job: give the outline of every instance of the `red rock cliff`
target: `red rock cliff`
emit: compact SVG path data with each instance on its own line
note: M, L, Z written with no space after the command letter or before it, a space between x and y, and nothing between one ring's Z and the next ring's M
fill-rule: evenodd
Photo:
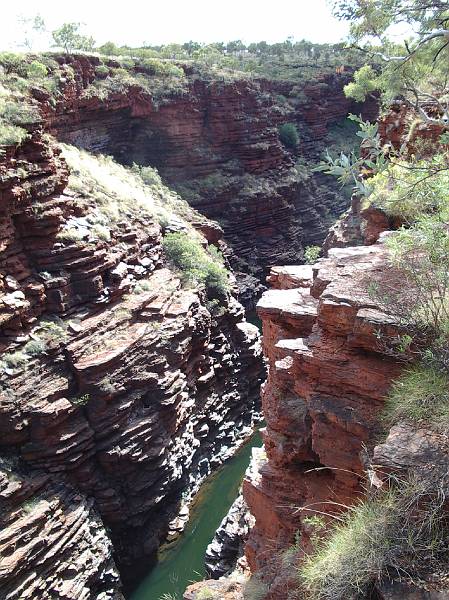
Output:
M325 147L328 127L353 112L373 119L377 110L376 102L360 106L344 98L343 87L350 78L350 73L318 76L316 81L304 82L299 100L291 83L239 79L227 81L186 68L187 76L184 88L180 90L145 90L138 86L130 86L124 91L110 92L106 99L97 91L98 79L95 69L100 59L79 57L70 62L75 76L65 84L64 99L53 107L44 103L47 125L59 139L90 150L114 155L121 162L155 165L167 181L177 186L189 203L208 217L219 221L224 229L226 240L233 250L233 263L236 270L242 273L239 279L243 299L248 304L270 265L298 263L304 246L322 242L332 221L347 207L348 202L328 176L309 173L306 177L293 166L297 157L312 163L320 157ZM293 154L285 149L279 140L278 125L287 121L297 122L301 137L299 147Z
M288 597L289 577L271 568L273 555L291 546L300 531L302 548L307 549L311 530L304 518L316 514L332 512L338 504L347 505L355 501L363 492L365 461L364 449L373 447L379 431L378 416L392 379L399 374L400 367L391 357L383 354L375 334L379 327L388 335L395 331L393 322L374 304L367 291L369 282L378 279L385 271L386 253L382 242L373 245L330 249L328 258L320 260L313 268L276 269L271 278L275 288L265 293L258 305L258 312L263 322L264 351L269 361L268 379L263 388L263 409L267 425L264 435L265 454L259 454L256 473L244 481L244 496L256 521L245 549L252 571L261 573L271 585L268 597L278 600Z
M121 167L107 175L102 188L87 181L112 164L85 157L82 175L67 185L69 170L57 146L35 130L30 140L16 149L9 149L0 166L0 359L0 556L0 596L11 600L60 597L69 599L122 598L117 564L124 578L136 577L141 563L145 569L163 537L182 528L182 520L173 521L189 497L196 491L203 478L225 460L251 431L263 368L257 329L245 321L242 306L230 294L217 310L198 289L182 287L177 273L163 262L161 226L150 209L162 192L173 207L180 200L165 188L127 188L129 181L120 179ZM189 211L198 228L216 241L220 229ZM173 214L174 226L189 231L190 224ZM91 176L85 169L94 160Z

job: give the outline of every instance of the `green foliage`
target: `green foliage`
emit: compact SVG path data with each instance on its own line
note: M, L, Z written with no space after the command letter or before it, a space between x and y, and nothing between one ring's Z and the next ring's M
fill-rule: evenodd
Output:
M61 320L53 321L45 320L40 323L40 331L43 338L47 341L58 343L66 340L67 336L66 326Z
M446 267L449 263L449 233L444 222L440 222L432 216L425 216L408 228L402 228L386 240L390 255L391 264L400 271L402 278L398 291L397 304L398 314L406 317L405 321L410 325L414 325L421 330L431 330L436 339L442 338L448 333L449 313L449 271Z
M365 101L366 97L379 89L379 84L376 72L374 70L370 65L366 65L354 73L354 81L351 82L344 87L344 92L346 97L354 99L359 102Z
M3 68L7 74L13 73L20 73L25 62L25 58L23 54L14 53L10 52L0 52L0 64Z
M164 238L163 245L165 252L174 265L181 270L183 282L191 284L201 284L205 286L208 296L212 297L215 295L222 296L226 295L229 287L227 270L218 260L205 250L197 240L184 233L169 233Z
M445 121L447 116L446 96L449 90L447 85L449 51L447 27L447 3L436 0L429 2L422 0L411 2L407 0L380 0L376 2L366 2L366 0L333 0L335 15L351 21L350 41L357 46L361 44L365 55L369 62L375 63L375 69L366 66L356 73L354 82L348 85L347 94L359 100L376 89L381 91L383 100L386 104L398 96L412 107L421 118L428 120L435 117L434 107L438 108L441 117L446 113ZM388 35L389 27L405 23L417 34L402 43L393 42ZM428 113L429 101L434 106Z
M136 65L134 59L124 57L120 59L121 67L109 69L109 76L97 79L84 90L83 96L87 98L94 97L105 99L111 94L124 93L131 87L138 87L144 92L151 95L153 103L157 106L172 95L184 95L187 91L187 80L183 70L174 65L160 61L154 61L146 66Z
M138 175L146 185L152 186L154 185L158 186L162 184L162 180L156 168L148 166L141 166L134 163L132 167L132 172Z
M26 66L26 71L28 78L33 79L40 79L45 78L48 74L48 70L46 66L41 61L34 60Z
M22 128L16 126L3 123L0 120L0 146L9 146L18 145L22 143L27 137L27 132ZM1 155L1 149L0 151L0 157Z
M97 76L104 77L108 76L110 72L110 68L105 65L97 65L99 66L95 67L95 73Z
M320 255L321 251L321 247L319 246L307 246L304 251L304 259L307 264L314 264L318 259Z
M139 294L150 291L152 290L151 282L147 280L143 280L138 282L134 288L133 292L137 294Z
M437 368L423 364L418 364L409 368L394 382L388 395L385 407L385 415L388 422L393 424L403 419L415 422L425 422L434 427L439 427L442 423L446 423L449 416L449 375Z
M299 141L299 135L295 123L285 123L280 125L278 130L280 139L283 144L287 147L291 149L296 149L298 145Z
M334 73L337 66L363 66L363 61L357 52L340 44L313 44L304 40L294 43L290 40L271 45L264 41L245 45L240 39L226 43L200 44L192 41L184 44L171 44L159 46L147 46L139 48L133 48L126 46L119 47L110 41L97 49L98 51L109 56L132 57L138 58L142 65L149 59L163 60L167 64L171 61L178 61L178 65L172 65L180 69L179 61L188 61L189 69L193 66L204 75L227 78L259 76L274 79L302 82L315 77L322 73Z
M90 396L89 394L85 394L72 398L70 398L70 402L75 406L82 406L86 405L89 401L90 400Z
M19 351L3 356L2 361L5 367L12 369L22 367L26 364L29 359L27 355L20 351Z
M80 230L74 227L70 227L63 229L57 233L56 238L61 241L68 242L73 242L78 243L83 241L85 234Z
M60 28L53 31L52 34L54 46L62 48L67 54L71 54L76 50L82 50L86 51L93 50L95 43L92 37L81 35L80 31L81 23L71 22L63 24Z
M422 216L432 214L443 221L449 217L449 162L447 154L440 153L426 159L397 159L367 181L371 191L369 198L370 203L381 208L389 215L399 217L407 223L412 223Z
M45 341L41 339L35 339L28 342L24 347L24 352L30 356L36 356L41 354L46 351L47 346Z
M92 235L98 239L104 241L110 241L111 239L111 233L110 229L106 226L99 223L95 223L91 229L91 231Z
M299 569L300 585L310 600L352 600L364 598L373 583L387 576L390 569L399 572L408 570L408 565L413 563L417 569L423 562L428 566L439 559L444 549L444 532L442 524L442 505L438 493L429 494L429 489L410 481L400 482L396 487L376 492L374 496L348 509L346 513L336 518L337 524L326 538L319 542L315 551L307 557Z

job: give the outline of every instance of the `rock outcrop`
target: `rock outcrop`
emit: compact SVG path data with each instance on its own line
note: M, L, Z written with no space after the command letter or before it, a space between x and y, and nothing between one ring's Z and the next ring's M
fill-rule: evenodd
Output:
M207 548L205 558L205 565L208 576L217 579L232 572L235 569L238 559L242 557L244 553L244 546L250 530L254 524L254 518L250 515L248 507L241 493L234 502L227 514L223 519L212 541Z
M400 365L384 353L375 335L378 330L389 336L398 331L393 320L383 313L368 294L368 284L385 274L386 250L380 240L375 245L330 249L328 258L320 260L314 267L308 288L302 287L311 270L296 273L297 287L292 287L292 277L284 279L287 289L273 289L265 293L258 305L258 313L262 320L264 351L269 361L269 376L263 388L263 409L267 425L264 435L265 455L260 455L252 474L246 477L243 486L244 496L256 521L246 546L246 555L253 572L260 573L271 585L268 598L279 600L287 596L288 582L272 557L295 544L299 531L301 547L307 551L313 530L306 517L322 513L328 514L356 501L363 493L366 467L364 449L373 447L379 432L379 413L392 380L400 371ZM279 288L282 270L276 268L270 277Z
M164 258L158 210L172 211L175 224L207 246L206 235L216 241L220 229L182 205L176 215L179 198L159 184L149 189L122 167L65 148L63 159L60 148L35 130L24 145L8 150L0 167L1 222L0 275L0 433L1 478L0 597L10 600L59 597L69 600L120 599L120 575L127 581L138 576L140 566L146 569L161 540L182 528L185 506L205 477L231 455L253 429L263 368L258 329L245 321L243 308L231 294L211 302L199 287L182 287L179 274Z

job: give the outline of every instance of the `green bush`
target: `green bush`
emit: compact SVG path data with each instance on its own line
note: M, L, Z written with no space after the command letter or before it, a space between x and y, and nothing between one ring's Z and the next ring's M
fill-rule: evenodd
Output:
M12 125L7 124L0 121L0 146L9 146L18 145L23 142L26 138L28 134L23 128Z
M321 247L319 246L307 246L304 251L304 259L307 264L314 264L318 259L320 255L321 251Z
M285 123L280 125L278 130L280 139L283 144L287 147L291 149L296 149L298 145L299 141L299 135L296 127L294 123Z
M44 79L48 74L48 70L44 63L34 60L29 64L27 65L26 69L27 77L31 79Z
M155 185L158 186L162 185L162 180L156 168L148 166L141 166L135 163L134 163L131 169L133 173L139 176L146 185L153 186Z
M167 256L182 273L182 278L184 283L201 284L205 286L208 296L212 296L216 294L222 296L226 294L229 287L227 270L218 260L217 255L213 257L205 250L197 240L184 233L169 233L164 237L163 246Z
M437 154L430 159L414 161L399 160L389 167L368 180L371 191L369 198L370 203L383 209L387 214L399 217L404 221L410 223L414 222L422 216L427 214L440 215L443 220L449 216L449 176L448 157L442 154Z
M95 67L95 73L96 75L101 77L108 76L110 72L110 70L107 66L103 65L97 65L99 66Z
M23 74L24 68L25 70L26 60L24 55L10 52L0 52L0 65L5 69L6 73L13 73Z
M445 372L433 367L422 364L418 364L409 368L394 382L386 400L385 409L385 416L389 423L397 423L401 418L416 422L423 421L437 426L443 422L447 422L449 415L449 377Z

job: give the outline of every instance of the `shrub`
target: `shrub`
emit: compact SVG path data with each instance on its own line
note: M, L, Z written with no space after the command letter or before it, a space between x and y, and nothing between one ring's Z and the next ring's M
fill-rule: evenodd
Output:
M150 186L157 185L157 186L162 185L162 180L156 168L148 166L141 166L135 163L134 162L131 169L133 173L139 176L145 184Z
M410 339L408 346L413 346L413 352L424 358L427 363L449 371L449 349L447 345L447 336L449 332L449 271L447 267L449 260L449 235L445 223L432 216L424 216L408 228L403 228L387 238L386 242L393 271L389 276L382 275L377 282L370 282L369 293L385 311L395 316L401 326L405 328ZM402 338L397 349L404 354Z
M30 64L27 65L26 69L27 77L31 79L42 79L46 77L48 73L47 67L42 63L34 59Z
M89 394L85 394L70 399L70 401L73 405L78 406L82 406L86 405L89 401L90 400L90 396Z
M409 368L394 382L386 400L385 413L388 423L395 423L401 419L407 419L413 421L425 421L435 425L440 424L443 419L446 423L449 415L449 376L444 372L434 367L422 364L418 364Z
M35 339L30 341L24 346L23 351L27 354L31 356L36 356L45 352L46 348L46 344L44 340L39 339Z
M84 239L85 235L83 232L73 227L68 227L70 228L64 229L57 234L56 238L61 241L72 242L80 242Z
M299 141L299 135L296 127L294 123L283 123L278 129L281 142L287 147L291 149L295 149L298 145Z
M28 134L26 130L20 127L0 122L0 146L11 146L20 144L26 139Z
M110 72L110 70L107 66L103 65L98 65L95 69L95 73L96 75L101 77L108 76Z
M91 233L97 238L104 241L110 241L111 237L111 233L109 228L103 225L99 224L95 224L91 229Z
M351 98L359 102L365 101L366 97L379 89L379 80L377 75L373 68L369 65L365 65L354 73L354 81L347 84L344 88L345 97Z
M151 291L152 287L151 282L147 280L143 280L138 282L134 288L134 293L139 294L149 291Z
M214 258L205 250L197 240L184 233L171 233L164 236L163 246L168 258L181 270L183 282L204 285L209 296L216 294L222 296L226 294L229 286L227 272L223 265L218 262L217 254Z
M40 117L38 109L31 105L24 103L22 104L15 101L4 100L0 102L0 118L11 124L20 126L33 124L39 121Z
M448 196L449 184L449 171L446 156L440 154L424 161L397 161L387 169L369 179L368 183L372 191L369 197L369 202L382 208L387 214L399 217L404 221L410 223L414 222L422 216L428 214L441 214L442 218L447 217L449 206Z
M304 259L307 264L314 264L318 259L320 255L321 251L321 250L320 246L307 246L304 251Z
M11 354L6 354L2 360L4 364L7 368L16 368L21 367L25 365L29 359L27 355L20 351L18 351Z
M65 327L62 321L58 322L47 320L49 321L42 321L40 325L40 335L47 341L59 342L64 341L67 337L67 332Z
M19 54L10 52L0 52L0 65L5 69L6 73L10 73L14 72L16 73L20 73L22 68L25 64L25 57L23 54Z

